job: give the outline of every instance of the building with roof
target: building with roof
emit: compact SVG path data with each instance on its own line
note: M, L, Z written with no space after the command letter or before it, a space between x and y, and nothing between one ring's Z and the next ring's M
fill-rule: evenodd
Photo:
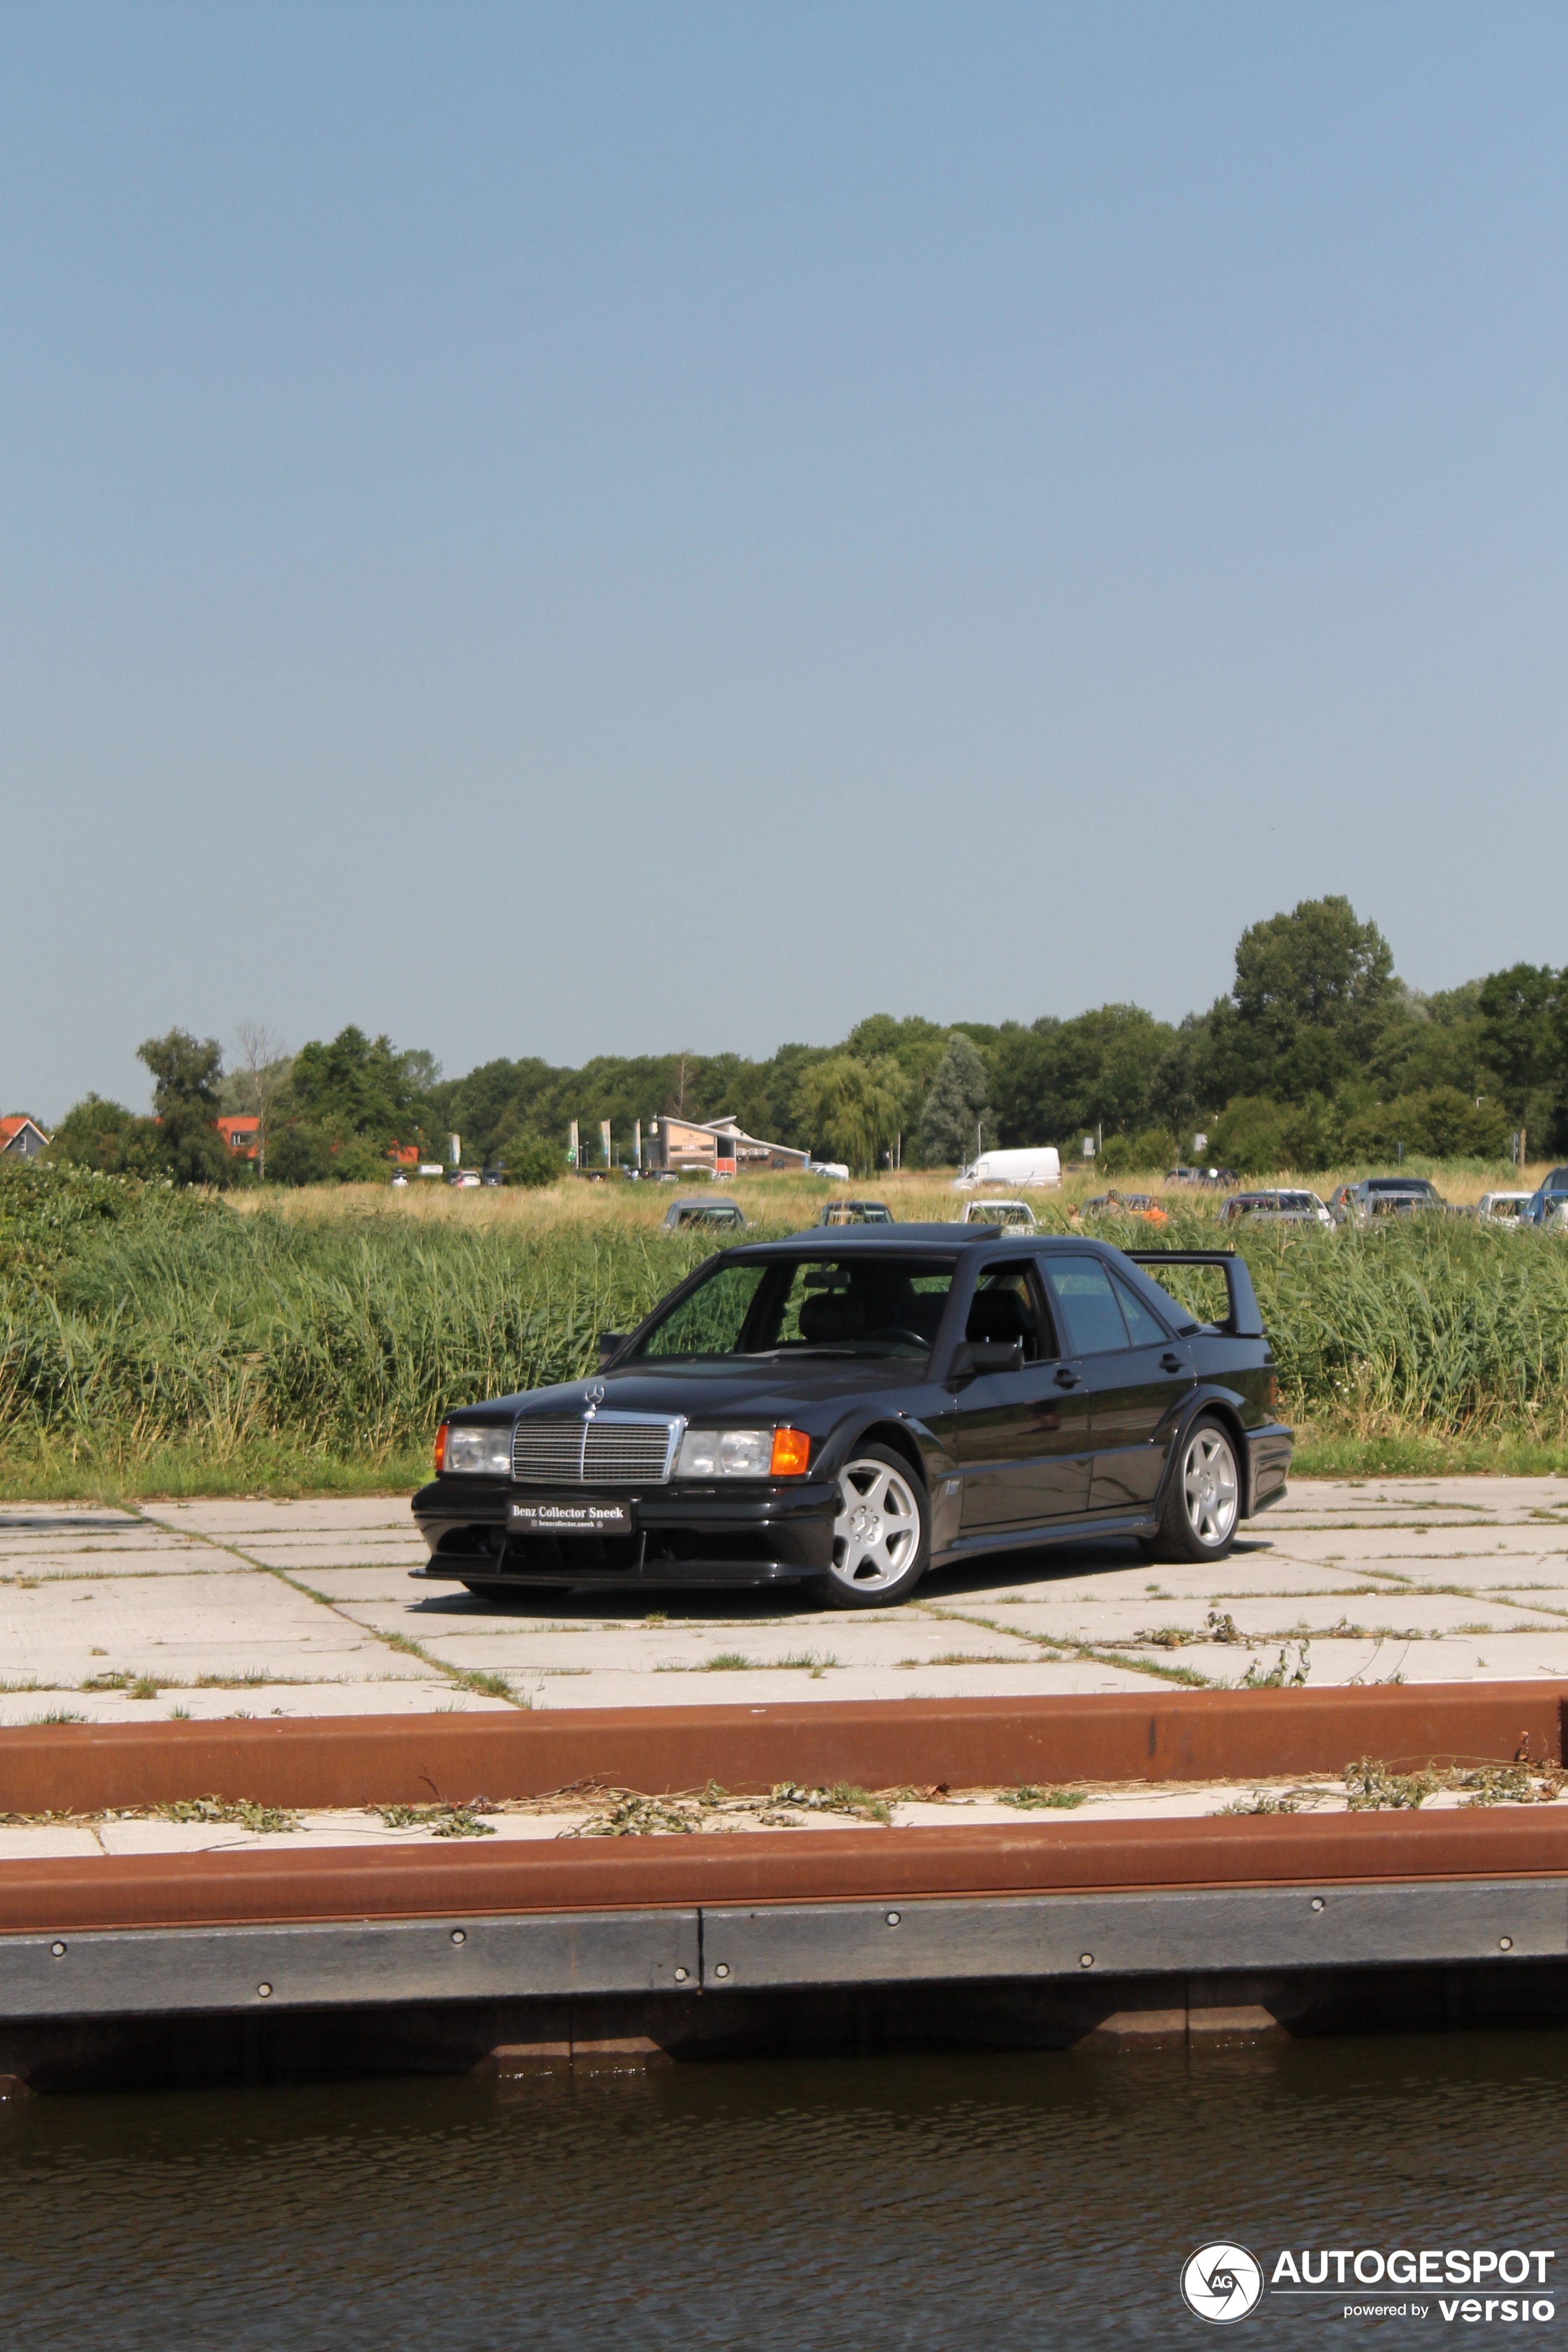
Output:
M29 1160L38 1158L48 1147L51 1139L37 1122L26 1115L11 1115L0 1118L0 1156Z
M231 1153L253 1160L258 1157L260 1129L259 1117L253 1115L225 1116L218 1117L215 1123Z
M729 1176L752 1172L801 1171L809 1165L808 1152L752 1137L729 1114L709 1122L697 1122L667 1114L650 1123L647 1163L651 1171Z

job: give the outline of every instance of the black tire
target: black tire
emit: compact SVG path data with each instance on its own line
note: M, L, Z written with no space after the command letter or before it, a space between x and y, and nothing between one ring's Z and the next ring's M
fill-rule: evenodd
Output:
M1242 1479L1237 1443L1229 1428L1214 1414L1203 1413L1188 1426L1177 1442L1161 1510L1160 1530L1152 1557L1170 1563L1220 1560L1230 1552L1239 1521Z
M835 1524L835 1564L830 1571L811 1580L807 1588L817 1605L846 1609L895 1606L914 1591L930 1563L931 1511L924 1485L902 1455L879 1444L858 1445L838 1476L841 1507Z

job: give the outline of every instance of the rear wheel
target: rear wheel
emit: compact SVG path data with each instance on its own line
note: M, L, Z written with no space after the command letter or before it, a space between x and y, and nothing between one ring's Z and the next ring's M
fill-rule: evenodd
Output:
M925 1571L930 1554L930 1510L924 1486L901 1456L883 1445L866 1444L838 1475L839 1507L834 1522L833 1565L826 1575L813 1580L812 1591L820 1602L841 1609L890 1605L906 1599Z
M1241 1496L1241 1481L1235 1443L1229 1431L1215 1417L1204 1415L1190 1427L1181 1440L1161 1514L1160 1531L1152 1556L1168 1561L1198 1561L1222 1559L1230 1550L1236 1535Z

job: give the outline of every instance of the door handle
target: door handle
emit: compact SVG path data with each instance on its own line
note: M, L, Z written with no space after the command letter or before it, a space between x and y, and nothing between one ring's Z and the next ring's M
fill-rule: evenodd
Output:
M1173 1352L1167 1351L1161 1359L1161 1368L1169 1373L1177 1373L1185 1369L1183 1360Z
M1064 1365L1057 1370L1054 1376L1057 1384L1061 1388L1069 1389L1078 1386L1079 1377L1076 1372Z

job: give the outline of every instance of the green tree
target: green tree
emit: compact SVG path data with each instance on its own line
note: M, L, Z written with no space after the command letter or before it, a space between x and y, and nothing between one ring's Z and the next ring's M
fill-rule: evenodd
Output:
M884 1151L890 1151L902 1123L903 1108L900 1094L874 1071L847 1055L840 1055L814 1067L803 1080L798 1115L815 1139L811 1147L817 1154L839 1160L861 1175L878 1168Z
M816 1156L841 1160L858 1174L877 1166L885 1137L889 1143L898 1127L898 1099L884 1095L864 1064L842 1053L813 1066L802 1081L796 1107L796 1119L811 1139L807 1147Z
M319 1127L295 1118L275 1129L268 1157L268 1176L273 1182L297 1187L333 1181L331 1140Z
M1268 1097L1241 1096L1227 1104L1211 1136L1209 1148L1217 1164L1233 1168L1241 1174L1255 1176L1281 1171L1289 1160L1284 1136L1288 1116L1285 1107Z
M50 1158L102 1172L142 1177L167 1176L171 1171L171 1160L162 1129L154 1119L136 1115L125 1107L91 1093L71 1108L54 1132Z
M552 1183L564 1173L565 1159L562 1147L540 1137L521 1134L501 1139L495 1163L503 1167L509 1183L536 1190Z
M153 1113L160 1125L171 1172L178 1183L227 1185L236 1172L229 1149L214 1123L221 1107L222 1052L216 1039L198 1042L190 1033L177 1027L162 1037L144 1041L136 1051L153 1076Z
M279 1106L279 1116L314 1126L340 1145L356 1137L384 1150L394 1141L419 1143L433 1125L429 1095L437 1067L426 1052L396 1049L384 1033L372 1039L352 1024L328 1043L310 1041L294 1058L284 1099Z
M1521 963L1486 977L1478 990L1482 1054L1510 1118L1547 1150L1568 1145L1568 977L1552 968Z
M1295 1101L1312 1092L1326 1096L1371 1061L1391 1020L1398 1020L1404 1009L1389 947L1374 923L1360 920L1347 898L1331 897L1306 902L1247 929L1237 944L1232 996L1212 1007L1195 1073L1200 1100L1217 1106L1243 1094Z
M1152 1114L1164 1108L1154 1100L1158 1076L1175 1040L1171 1028L1137 1005L1113 1003L1066 1021L1044 1018L1028 1029L1004 1030L995 1047L994 1096L1001 1141L1016 1145L1068 1140L1077 1129L1087 1134L1100 1125L1125 1138L1151 1124Z
M921 1156L928 1166L964 1165L974 1153L978 1136L990 1118L988 1074L978 1046L964 1032L950 1032L946 1049L934 1075L922 1108L920 1129Z

